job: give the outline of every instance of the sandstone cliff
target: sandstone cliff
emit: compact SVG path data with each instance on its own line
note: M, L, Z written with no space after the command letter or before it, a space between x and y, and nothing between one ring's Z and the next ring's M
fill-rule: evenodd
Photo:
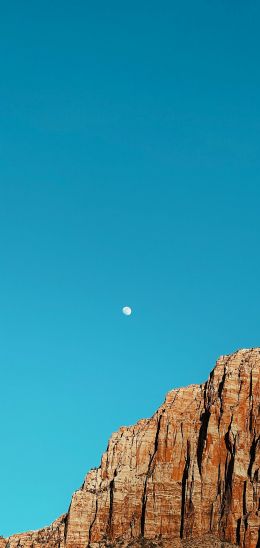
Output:
M51 548L98 548L118 546L162 546L166 548L181 547L224 547L230 543L246 548L255 548L260 545L259 516L259 450L260 348L248 350L241 350L229 356L223 356L217 362L206 383L173 390L167 394L166 400L151 419L141 420L133 427L123 427L111 437L107 450L102 457L100 468L89 471L81 488L74 493L68 513L57 520L50 526L37 532L24 533L0 540L0 548L39 548L44 546Z

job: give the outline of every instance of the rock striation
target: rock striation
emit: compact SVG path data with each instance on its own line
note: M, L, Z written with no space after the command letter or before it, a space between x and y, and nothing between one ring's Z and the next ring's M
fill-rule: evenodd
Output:
M55 548L89 548L122 547L203 548L236 545L245 548L256 548L260 546L259 477L260 452L259 447L260 415L260 348L255 348L220 357L205 383L172 390L167 395L164 403L151 418L141 420L134 426L121 428L113 434L101 461L100 467L89 471L81 488L73 494L69 511L48 527L39 531L14 535L7 539L0 539L0 548Z

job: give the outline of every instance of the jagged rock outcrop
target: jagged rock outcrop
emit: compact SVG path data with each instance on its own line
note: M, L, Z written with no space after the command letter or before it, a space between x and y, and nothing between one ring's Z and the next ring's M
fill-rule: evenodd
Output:
M173 390L167 394L166 400L151 419L141 420L133 427L123 427L110 438L107 451L103 454L100 467L89 471L81 488L74 493L68 513L57 520L49 527L37 532L15 535L7 539L0 539L0 548L39 548L43 546L64 548L147 547L213 547L224 548L228 542L246 548L255 548L260 545L259 519L259 485L260 377L260 349L241 350L229 356L221 356L206 383Z

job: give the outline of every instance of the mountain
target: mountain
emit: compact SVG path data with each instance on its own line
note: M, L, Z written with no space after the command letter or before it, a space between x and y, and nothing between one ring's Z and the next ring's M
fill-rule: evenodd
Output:
M150 419L142 419L135 426L121 428L113 434L101 461L100 467L89 471L81 488L73 494L69 511L48 527L38 531L14 535L7 539L0 539L0 548L43 548L89 548L122 547L204 548L236 545L246 548L255 548L260 545L259 510L259 472L260 454L259 450L260 402L260 348L255 348L220 357L206 382L200 385L192 385L170 391L162 405Z

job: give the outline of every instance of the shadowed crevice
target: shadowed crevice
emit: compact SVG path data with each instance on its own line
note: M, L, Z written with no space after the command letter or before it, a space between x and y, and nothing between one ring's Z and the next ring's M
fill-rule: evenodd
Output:
M152 465L156 454L158 449L159 437L161 422L162 415L159 416L156 433L154 443L154 448L153 452L150 457L148 468L144 484L144 488L142 498L142 503L141 520L140 525L141 533L141 537L144 537L145 529L146 506L147 500L147 484L148 480L152 473Z
M248 468L248 475L250 478L251 480L252 468L255 460L256 454L256 450L259 439L259 437L257 438L254 437L250 449L250 460Z
M232 421L233 417L232 416L231 421L228 430L224 437L227 450L230 456L230 458L227 457L226 465L225 484L225 492L230 491L228 492L232 493L232 481L234 468L235 452L235 444L233 445L231 444L230 439L230 434Z
M110 532L111 532L112 526L113 508L114 487L114 480L115 479L111 480L109 487L109 495L110 499L109 508L108 527Z
M240 545L240 531L241 523L241 519L240 517L237 521L236 534L236 544Z
M198 438L197 455L197 461L200 475L201 475L202 463L202 458L206 439L207 435L208 425L210 417L210 411L206 409L202 414L200 419L201 421L201 425Z
M92 531L94 525L97 517L98 507L98 500L96 495L95 510L95 512L94 517L90 525L89 530L89 538L87 548L90 548L91 539Z
M224 367L224 371L221 382L219 383L218 392L218 396L221 401L222 395L223 390L226 377L226 367Z
M71 503L68 510L68 512L65 516L64 521L64 539L66 543L68 528L68 522L69 514L71 506Z
M188 440L187 445L187 456L183 473L182 480L182 487L181 508L181 514L180 533L180 537L182 540L184 531L185 511L186 489L186 485L187 483L189 470L190 462L190 445Z
M247 513L246 496L246 489L247 485L246 481L244 481L243 490L243 515L245 516Z

